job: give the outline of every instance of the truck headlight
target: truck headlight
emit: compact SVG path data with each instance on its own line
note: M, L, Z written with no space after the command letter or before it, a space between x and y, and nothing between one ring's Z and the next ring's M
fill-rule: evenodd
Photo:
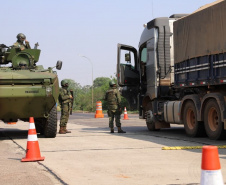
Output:
M46 89L46 96L51 96L52 94L52 88L49 86L47 86Z

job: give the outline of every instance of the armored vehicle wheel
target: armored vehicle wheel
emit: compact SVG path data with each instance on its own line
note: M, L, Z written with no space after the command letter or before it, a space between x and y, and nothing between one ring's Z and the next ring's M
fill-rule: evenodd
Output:
M197 113L196 108L193 102L191 101L187 101L189 102L186 102L183 113L183 117L184 127L187 135L191 137L195 137L197 136L204 135L204 131L205 131L203 123L197 121Z
M150 110L146 112L146 124L149 131L156 131L160 129L155 129L155 121L151 110Z
M37 133L41 133L39 134L43 135L48 138L52 138L56 137L57 127L57 110L55 105L50 112L49 116L46 120L46 118L36 118L35 120L35 124Z
M51 110L48 118L46 119L44 127L44 136L48 138L54 138L56 137L57 129L57 109L55 105Z
M217 102L214 100L209 100L206 105L205 107L204 114L204 121L205 129L207 134L210 139L215 139L213 140L221 139L223 136L224 132L223 123L221 119L221 112Z
M36 132L41 134L42 136L44 133L44 128L43 130L44 125L43 121L45 120L41 119L35 119L35 122Z

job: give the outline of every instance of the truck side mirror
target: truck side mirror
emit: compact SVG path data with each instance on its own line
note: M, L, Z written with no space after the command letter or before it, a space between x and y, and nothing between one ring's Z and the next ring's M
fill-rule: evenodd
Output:
M57 60L56 69L61 70L62 66L62 61L59 60L58 62Z
M131 57L130 53L126 53L125 56L125 61L129 63L131 63Z

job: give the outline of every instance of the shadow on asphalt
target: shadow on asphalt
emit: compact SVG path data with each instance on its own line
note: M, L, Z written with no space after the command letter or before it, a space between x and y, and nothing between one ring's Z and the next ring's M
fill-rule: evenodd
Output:
M148 131L144 120L139 120L137 115L129 115L130 120L128 122L122 119L122 128L128 133L122 134L117 133L117 129L116 127L114 135L118 137L123 137L150 142L169 147L178 146L192 146L215 145L226 145L226 140L218 140L220 141L211 140L206 137L200 137L192 138L187 136L183 127L183 126L172 124L170 129L162 129L158 131ZM82 128L83 133L84 132L106 133L110 135L110 130L108 127L108 123L107 119L101 120L98 123L98 120L94 119L94 113L86 114L80 113L76 113L70 116L71 120L77 119L79 121L74 124L90 126ZM5 140L13 138L18 139L27 139L28 134L28 130L12 129L9 128L3 129L0 128L0 140ZM219 154L226 154L226 149L219 149ZM201 149L188 150L192 152L197 152L201 153ZM38 137L45 137L39 134L38 134ZM83 121L86 119L91 121ZM106 113L104 118L107 118ZM58 112L58 118L60 115ZM92 121L92 119L96 121Z
M124 137L132 139L141 140L150 142L162 145L169 147L180 146L193 146L214 145L226 145L226 141L224 140L217 140L219 141L211 140L206 137L200 137L192 138L187 136L183 127L181 126L172 126L172 128L162 129L158 131L148 131L146 127L142 126L123 126L122 128L128 133L122 134L117 132L117 128L115 131L114 135L120 137ZM111 135L111 134L108 127L90 127L81 129L85 132L98 132L100 129L102 134L104 130L105 131ZM188 151L199 153L202 153L201 149L192 149ZM226 149L219 149L219 154L226 155ZM222 157L222 158L226 158L226 157Z
M70 120L79 119L85 119L83 118L87 119L91 119L95 118L95 113L71 113L73 114L69 116ZM136 118L138 117L137 114L130 114L130 118ZM58 119L59 121L60 119L60 113L59 111L57 115ZM107 114L104 114L105 119L106 118L108 117Z
M150 131L147 129L145 121L138 119L138 114L129 114L129 121L123 119L123 115L121 116L122 124L122 128L128 133L122 134L117 133L117 128L115 127L116 132L114 134L120 137L125 137L133 139L146 141L151 142L165 146L169 147L178 146L193 146L214 145L226 145L226 140L217 140L219 141L211 140L207 136L202 137L198 137L192 138L187 136L184 129L182 125L171 124L171 128L163 129L156 131ZM94 124L79 122L75 124L87 125L90 127L81 129L86 132L98 132L98 130L102 130L100 132L106 131L106 133L109 133L108 122L104 121L97 122L93 123ZM93 119L94 114L90 113L91 114L83 113L76 113L69 119ZM219 149L219 154L226 154L226 149ZM201 149L192 149L191 152L201 152ZM104 116L107 118L107 115Z
M23 130L12 128L14 129L8 128L3 128L5 129L0 128L0 140L7 140L12 138L12 137L16 139L24 139L28 137L28 132L27 130Z
M16 128L11 129L13 128L0 128L0 141L3 140L11 140L12 138L15 139L27 139L28 137L28 130L14 129ZM39 135L41 134L37 133L38 138L44 138L44 135Z

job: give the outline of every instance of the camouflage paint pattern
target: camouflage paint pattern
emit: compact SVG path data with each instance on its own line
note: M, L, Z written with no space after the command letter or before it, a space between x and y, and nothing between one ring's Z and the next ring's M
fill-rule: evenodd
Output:
M39 60L40 50L36 49L27 49L20 51L15 48L13 48L4 53L4 57L0 58L0 64L12 63L12 66L8 67L0 67L0 119L7 122L10 121L17 121L17 119L26 119L30 117L40 118L47 117L50 111L56 104L58 98L59 92L59 84L57 75L53 71L49 69L45 70L42 66L36 66L35 64ZM19 63L22 61L28 63L28 68L23 70L19 68Z
M25 43L25 44L22 42L18 41L12 45L14 46L12 47L20 48L22 50L27 49L31 49L30 45L28 44L30 43Z

